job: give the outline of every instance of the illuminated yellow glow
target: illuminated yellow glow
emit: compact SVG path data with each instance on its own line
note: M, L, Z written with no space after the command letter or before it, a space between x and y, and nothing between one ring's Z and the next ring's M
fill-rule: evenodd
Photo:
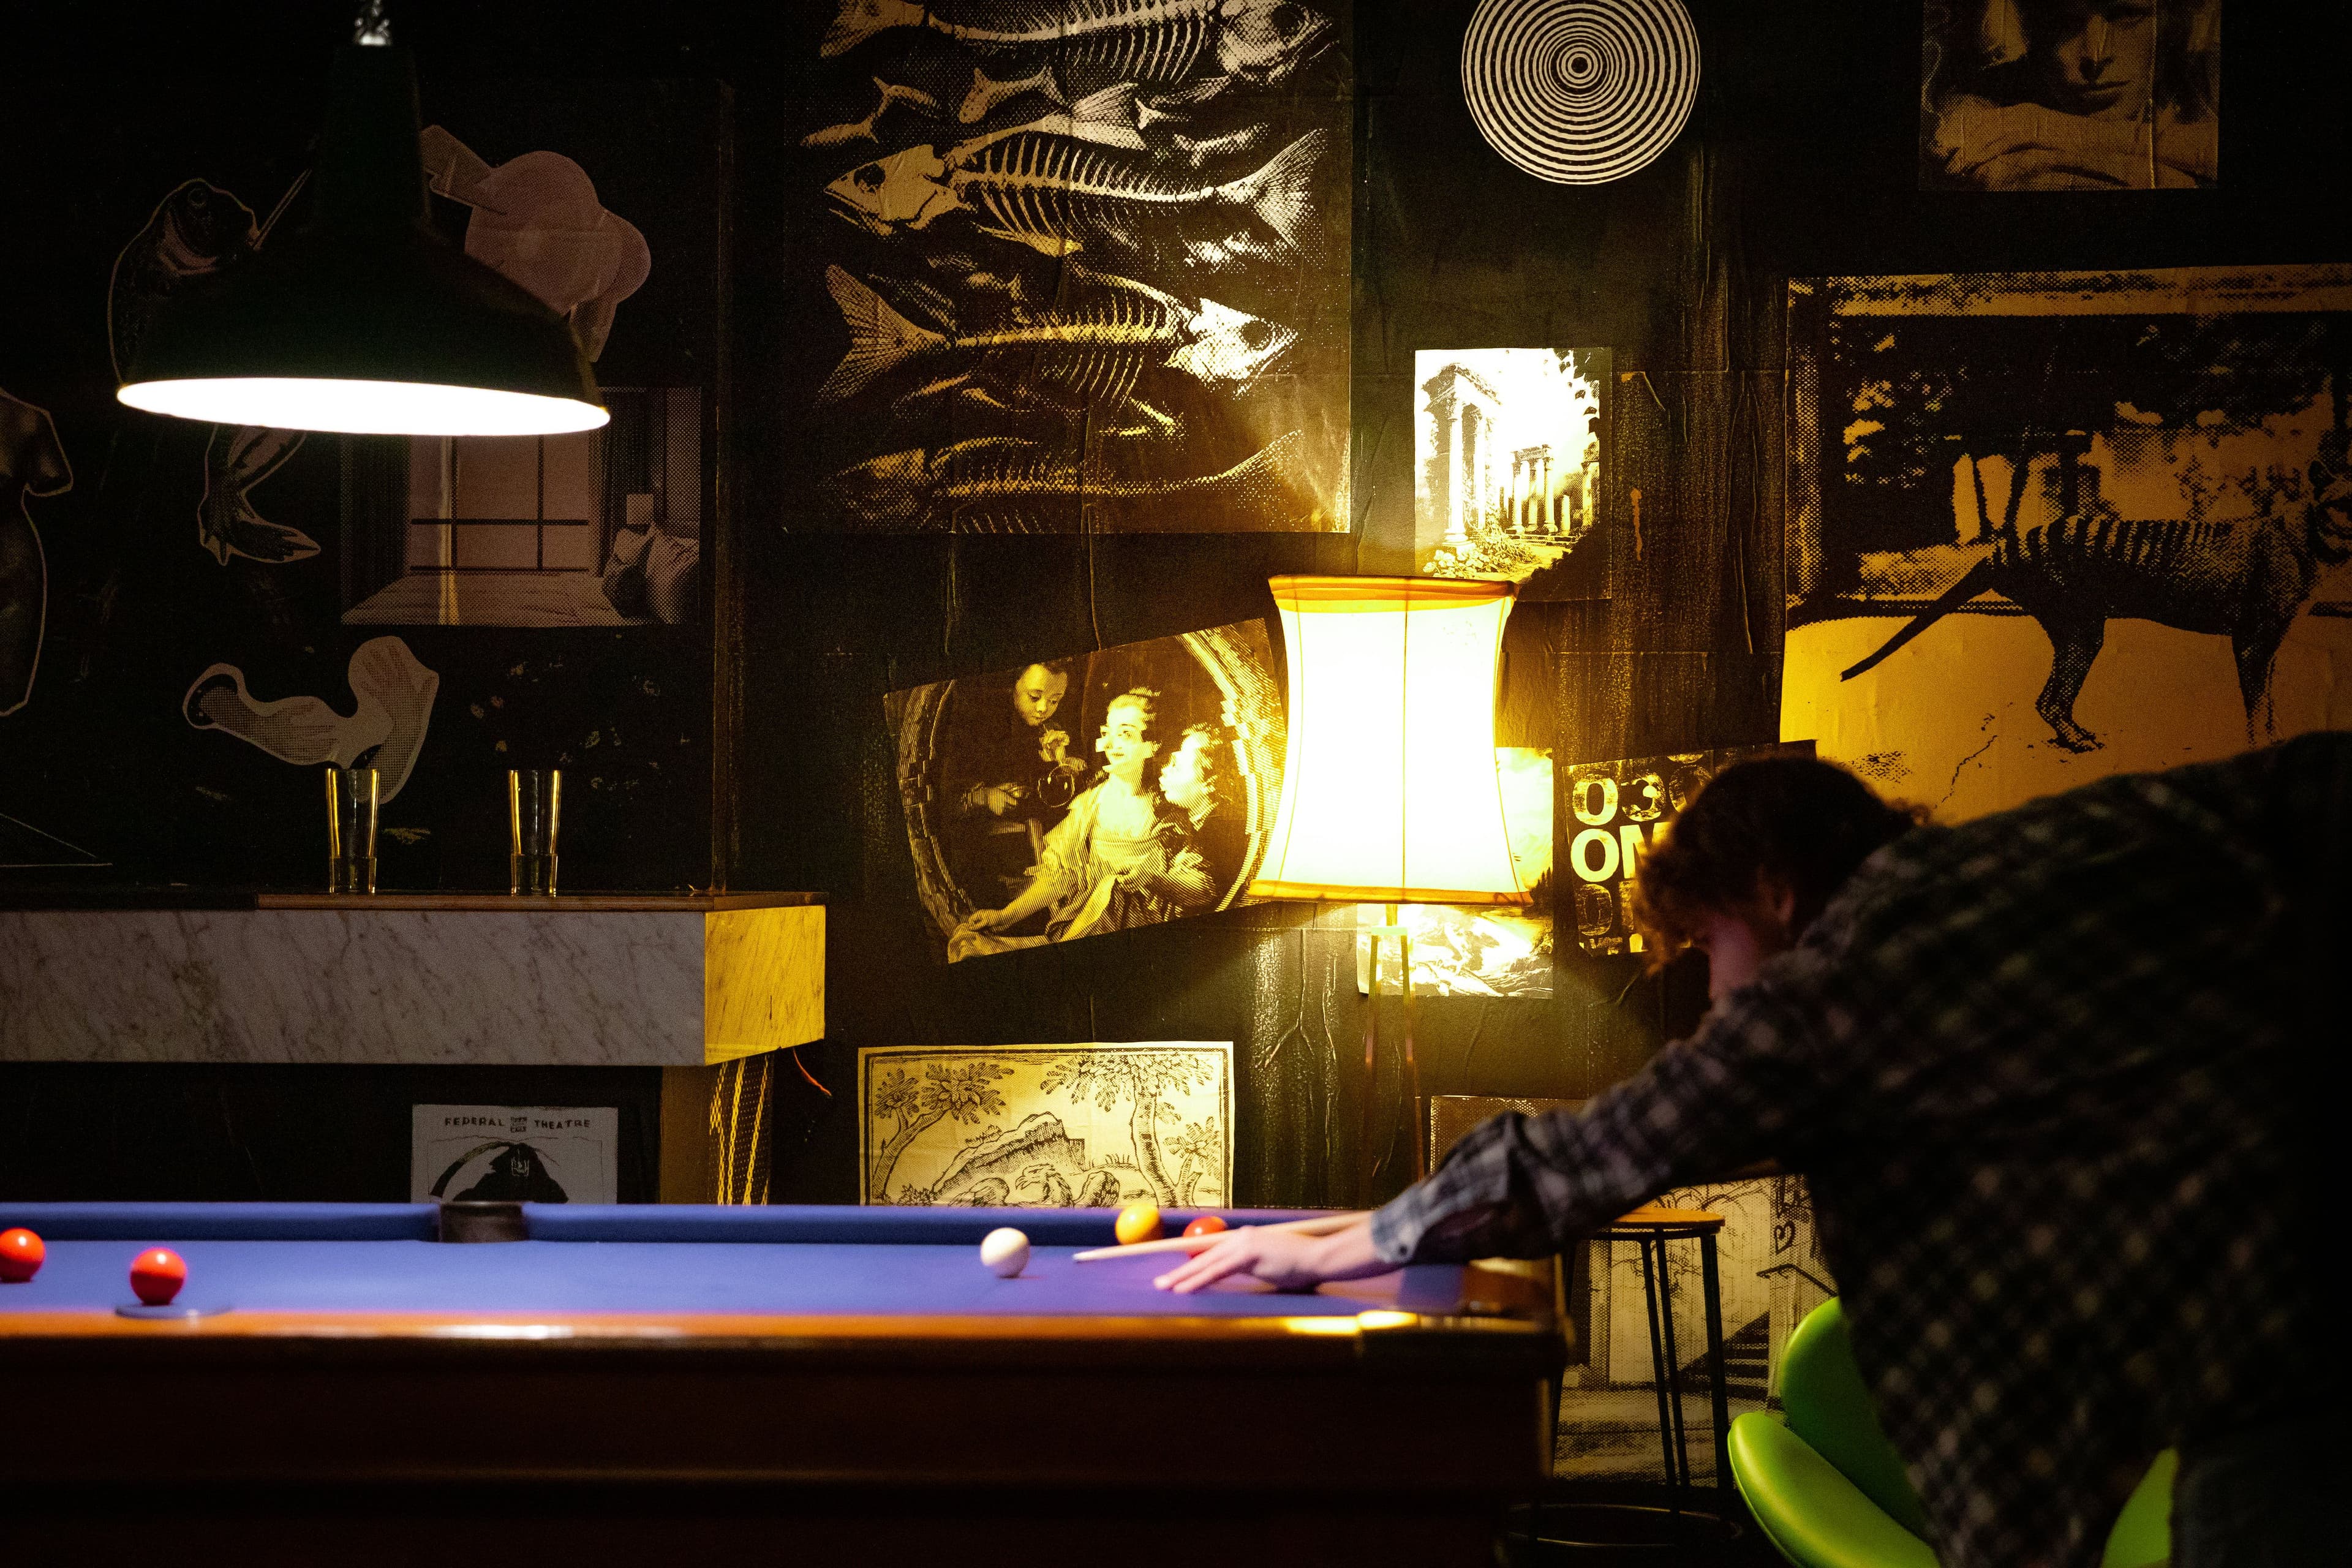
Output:
M428 1336L490 1340L539 1341L573 1338L574 1331L568 1325L545 1324L472 1323L437 1326L426 1331Z
M388 381L254 377L142 382L120 387L119 401L142 411L218 424L352 434L438 436L513 436L570 433L600 427L609 422L608 411L584 401L482 388Z
M1286 643L1288 677L1287 745L1280 803L1266 857L1251 890L1257 897L1342 899L1351 901L1526 902L1512 860L1495 752L1494 702L1502 630L1513 601L1507 585L1368 578L1274 578Z
M1354 1321L1363 1330L1379 1330L1411 1326L1418 1321L1417 1314L1395 1310L1375 1310L1358 1313Z
M1355 1317L1332 1316L1328 1317L1295 1317L1283 1320L1286 1330L1295 1334L1330 1336L1351 1336L1359 1331L1358 1322Z

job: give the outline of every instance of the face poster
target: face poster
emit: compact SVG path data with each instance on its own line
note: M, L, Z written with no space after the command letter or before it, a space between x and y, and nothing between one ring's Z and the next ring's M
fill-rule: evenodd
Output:
M1606 553L1600 531L1607 515L1602 468L1610 385L1610 350L1499 349L1421 350L1416 354L1414 570L1430 576L1499 578L1519 584L1522 600L1605 597L1605 561L1597 572L1587 558Z
M1925 9L1920 139L1921 188L2012 191L2185 189L2214 185L2219 178L2221 0L1928 0Z
M1285 717L1263 622L1250 621L897 692L886 700L919 900L949 962L1042 946L1213 912L1241 899L1261 862L1280 792Z
M1782 724L1891 794L1959 820L2111 774L2213 759L2352 719L2352 267L1796 280L1791 286L1789 582Z
M1141 1042L977 1047L892 1047L862 1048L858 1054L861 1203L918 1205L1111 1207L1143 1200L1166 1207L1230 1205L1233 1111L1232 1043Z
M1349 189L1353 119L1348 0L1233 0L1218 6L1059 4L938 9L843 0L806 8L834 19L811 34L776 172L788 229L775 255L754 260L791 328L805 383L783 389L796 482L784 486L787 529L868 532L1344 531L1348 527Z

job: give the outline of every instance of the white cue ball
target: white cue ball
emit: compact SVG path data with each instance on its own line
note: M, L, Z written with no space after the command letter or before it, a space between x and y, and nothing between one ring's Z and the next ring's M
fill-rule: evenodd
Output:
M981 1243L980 1258L983 1266L999 1278L1008 1279L1020 1275L1029 1259L1031 1248L1030 1239L1022 1231L1010 1227L1000 1227L989 1233Z

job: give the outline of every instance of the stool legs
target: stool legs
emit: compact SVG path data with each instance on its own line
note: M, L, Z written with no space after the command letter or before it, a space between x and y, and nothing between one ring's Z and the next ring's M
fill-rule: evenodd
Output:
M1700 1235L1706 1323L1707 1336L1717 1503L1719 1510L1727 1507L1733 1483L1728 1460L1727 1430L1729 1423L1724 1358L1717 1242L1713 1234Z
M1676 1479L1675 1439L1668 1399L1668 1361L1661 1335L1661 1282L1656 1276L1664 1269L1664 1244L1659 1244L1657 1267L1654 1271L1650 1238L1642 1237L1635 1241L1640 1252L1656 1398L1664 1477L1669 1488L1672 1511L1679 1517L1681 1495ZM1670 1301L1665 1307L1670 1318Z
M1670 1392L1668 1403L1672 1419L1675 1467L1668 1479L1676 1488L1676 1510L1691 1484L1683 1395L1679 1370L1679 1355L1675 1335L1671 1276L1668 1268L1665 1239L1662 1236L1657 1242L1662 1289L1661 1299L1665 1363L1664 1377Z

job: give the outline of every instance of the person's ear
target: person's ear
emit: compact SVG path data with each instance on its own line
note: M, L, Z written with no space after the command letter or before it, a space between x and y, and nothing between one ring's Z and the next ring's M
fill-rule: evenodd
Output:
M1758 907L1774 921L1785 937L1792 935L1797 900L1796 890L1789 880L1768 869L1760 869L1757 879L1756 900Z

